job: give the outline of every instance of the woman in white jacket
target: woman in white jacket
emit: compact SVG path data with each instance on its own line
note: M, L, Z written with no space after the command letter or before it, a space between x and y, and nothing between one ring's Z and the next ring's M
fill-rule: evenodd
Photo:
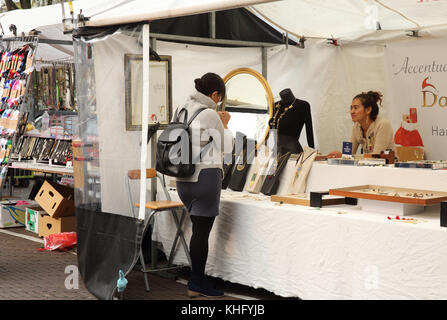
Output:
M222 78L214 73L208 73L195 80L195 87L197 91L190 96L186 103L177 110L180 120L184 120L185 112L180 113L180 109L185 108L190 118L199 108L208 108L199 113L190 125L192 140L192 159L198 159L195 172L190 178L176 178L177 192L188 211L192 222L192 234L190 242L190 251L192 266L191 274L188 284L188 296L193 297L201 295L214 297L223 295L222 291L215 289L205 277L205 268L208 255L208 240L215 218L219 213L219 206L223 175L222 166L224 153L232 153L232 135L227 126L230 116L228 112L217 112L216 107L225 98L225 84ZM207 143L211 144L204 149ZM202 151L202 157L199 156Z

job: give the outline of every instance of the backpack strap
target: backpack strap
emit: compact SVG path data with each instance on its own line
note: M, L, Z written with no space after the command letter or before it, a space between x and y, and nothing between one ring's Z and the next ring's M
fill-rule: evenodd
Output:
M207 143L200 152L199 155L199 159L203 158L202 157L202 153L205 153L210 147L213 140L213 139L214 138L210 137L208 142ZM188 122L188 128L192 122L197 115L208 108L204 107L202 108L201 108L196 111Z
M185 115L183 123L184 121L185 125L188 117L188 112L185 107L184 107L180 109L180 113L178 108L177 110L176 108L176 111L174 117L174 122L181 122L179 121L180 115L184 110Z
M204 107L203 108L199 108L192 116L190 120L189 120L187 124L188 126L188 128L197 115L208 108Z
M185 114L184 120L183 123L184 123L189 127L192 122L199 113L207 109L206 107L199 108L192 116L190 120L188 121L187 122L188 116L188 112L186 108L184 107L180 109L180 112L177 108L174 117L174 122L180 122L179 119L182 112L186 113Z
M205 107L199 108L192 116L186 124L187 117L187 113L188 115L186 108L183 107L178 113L178 117L180 117L180 115L184 110L185 112L185 114L184 123L189 127L192 122L200 113L209 108ZM198 158L201 159L202 155L202 153L206 152L210 147L212 145L210 144L213 140L213 138L211 136L209 140L207 143L200 152ZM174 119L178 122L179 122L177 118L177 113L178 109L177 108Z

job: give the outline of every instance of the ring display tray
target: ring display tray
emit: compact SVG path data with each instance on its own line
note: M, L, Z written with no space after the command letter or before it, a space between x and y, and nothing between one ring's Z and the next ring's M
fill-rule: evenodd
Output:
M401 162L397 162L393 165L398 168L415 168L430 169L435 170L446 169L447 167L447 162L445 161L433 161L428 160L424 161L415 161Z
M293 195L271 195L271 201L274 202L284 203L298 205L307 206L311 206L311 201L310 194L297 194ZM345 198L336 196L326 195L322 195L322 205L326 206L329 205L345 204Z
M327 159L327 161L328 165L356 165L358 162L358 160L352 159L333 158L332 158Z
M344 188L330 189L328 194L356 198L364 199L359 203L364 210L368 210L396 214L408 215L423 212L426 206L439 204L441 202L447 200L447 192L424 190L405 188L399 188L387 186L367 185L363 185L361 186L357 186Z

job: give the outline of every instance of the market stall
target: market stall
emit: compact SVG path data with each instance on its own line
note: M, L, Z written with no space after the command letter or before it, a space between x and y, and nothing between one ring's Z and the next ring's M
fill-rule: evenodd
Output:
M362 66L363 72L368 73L368 70L375 70L377 66L382 63L383 51L383 46L376 44L369 46L363 47L358 43L347 44L346 47L339 47L335 42L327 43L327 39L322 40L316 39L306 41L306 51L295 47L288 49L283 47L273 48L267 55L270 66L273 61L274 67L268 69L268 79L276 95L282 88L289 86L290 80L273 75L288 74L290 78L294 80L293 92L300 92L300 99L304 96L302 87L309 88L309 84L316 85L315 81L322 83L329 81L329 85L326 83L323 87L327 89L334 86L339 88L333 92L340 95L340 99L336 99L338 107L330 112L326 111L327 121L337 119L337 115L342 115L343 119L340 123L347 122L346 116L346 112L342 105L348 105L349 101L352 97L348 92L352 92L352 96L358 90L367 86L374 86L384 90L383 73L374 71L368 83L364 82L351 82L352 86L347 90L342 90L342 85L347 83L338 80L348 77L355 72L355 68L350 69L346 63L337 64L338 61L346 61L346 59L352 59L353 63L358 63L358 67ZM138 133L132 132L126 132L125 135L116 137L117 127L111 124L117 123L122 128L126 127L122 116L108 114L106 119L107 125L103 122L104 120L94 114L90 114L87 118L93 128L98 123L98 142L101 147L99 157L99 164L87 166L87 175L91 177L100 177L101 185L99 185L101 198L85 201L89 193L85 190L79 190L82 192L77 201L83 201L90 205L95 204L98 206L89 211L89 214L96 211L101 207L101 211L129 215L131 211L125 201L124 185L119 181L125 176L127 170L138 167L138 158L136 153L132 151L135 144L139 139ZM85 43L81 43L79 49L78 53L82 59L82 65L91 68L89 72L85 71L85 74L93 74L92 70L94 70L95 80L89 83L106 83L105 77L111 78L120 77L119 83L126 83L126 54L138 54L140 49L135 45L139 42L133 39L140 34L132 29L129 30L123 29L120 32L109 35L100 41L91 42L92 49L89 48L89 39L85 38ZM240 60L249 55L240 53L247 52L251 49L234 49L196 47L192 45L183 45L168 43L164 43L158 40L155 44L158 54L162 55L171 55L173 63L173 79L182 86L173 86L173 96L174 105L180 103L189 90L183 88L182 97L176 89L177 87L188 88L184 85L188 82L188 78L193 79L197 75L183 71L185 64L176 64L182 57L189 62L189 71L191 68L191 56L199 55L201 58L195 69L199 73L207 69L207 64L203 63L209 56L209 61L227 61L227 59L214 58L220 55L228 57L231 51L241 51L238 55L238 63L233 64L226 69L221 64L215 68L222 68L222 73L226 74L239 67L248 66L260 70L260 59L255 63L243 62ZM248 283L240 278L235 270L239 269L235 266L243 261L249 270L253 270L253 277L258 276L255 265L261 265L258 263L253 264L250 260L241 259L239 254L235 259L233 255L237 251L232 244L230 244L222 250L228 250L230 265L225 266L219 262L216 267L212 267L211 274L219 276L239 282L251 285L264 287L284 295L289 296L316 297L305 291L300 291L295 288L286 293L286 290L275 288L276 277L265 277L265 283ZM241 237L244 231L239 228L239 223L249 216L246 212L253 212L251 218L255 219L260 217L260 207L265 212L266 205L265 201L261 206L254 206L258 211L249 208L243 205L243 199L238 198L238 191L228 191L230 203L234 199L233 205L225 214L226 199L222 204L222 229L218 224L216 235L217 239L221 236L231 239ZM350 126L337 125L338 131L334 130L329 139L326 139L327 131L318 130L323 127L324 119L322 116L325 114L325 105L332 104L329 95L323 94L317 90L310 90L307 94L311 102L313 117L315 124L315 131L317 136L315 145L321 150L330 151L330 145L325 145L323 141L334 139L334 148L336 148L335 143L339 144L342 139L338 139L338 143L334 137L347 136L346 132L341 135L339 130L344 130ZM98 115L104 114L100 109L106 106L109 107L116 101L120 101L121 106L125 105L125 100L126 94L118 91L116 97L110 94L110 87L102 87L95 85L96 107L98 111ZM164 216L155 223L160 229L160 239L163 243L166 251L172 246L166 238L172 239L173 234L167 231L170 222L163 221ZM278 223L278 214L284 210L281 207L271 203L268 207L272 209L268 214L276 215L267 217L268 222L261 225L264 230L270 230L272 222ZM291 248L274 236L276 241L269 242L268 252L274 250L282 253L281 257L294 257L290 252L283 252L277 248ZM291 264L283 263L281 268L287 269L280 271L287 280L289 282L293 283L298 276L292 272L292 265L295 267L298 262ZM264 244L260 243L261 248L258 248L244 237L242 238L240 246L249 251L253 251L253 254L259 254ZM90 61L92 56L93 58L105 57L106 51L109 58L113 46L119 57L119 64L113 64L105 58L100 61ZM118 147L121 153L128 156L124 162L116 157L115 148L109 147L103 139L109 139L107 138L114 135L114 147ZM301 211L300 207L290 207L290 214L294 214ZM344 295L338 290L339 286L335 285L335 291L338 297L348 297L348 295ZM226 214L231 215L231 225L224 223ZM153 154L153 148L148 148L148 154L145 158L148 163L151 154ZM330 187L334 186L331 182L329 173L324 179ZM354 253L347 253L359 258L359 263L363 263L361 257L356 250ZM334 173L343 167L335 165L331 168ZM368 211L355 210L365 214L364 218L368 221ZM383 216L376 216L372 219L377 218L380 225L383 221ZM300 71L306 76L298 77L292 75ZM221 234L219 231L224 230L227 226L231 232ZM287 178L291 175L285 170L281 176ZM378 292L378 297L387 294L386 287L383 292ZM258 240L266 235L260 234L252 237ZM277 230L284 235L284 226L282 225ZM303 146L307 143L305 134L299 141L303 140ZM142 146L145 145L144 141L146 134L143 130ZM179 253L177 262L182 264L181 254ZM346 221L342 219L340 227L343 229ZM352 239L350 232L347 232L347 241ZM343 210L353 210L352 207L343 207ZM186 236L188 239L188 227L185 225ZM400 39L408 36L401 32ZM270 258L266 251L262 256L268 258ZM370 184L373 182L362 181L362 184ZM326 127L331 128L339 122L335 121L333 125ZM115 172L113 176L106 173L111 171ZM177 77L176 73L181 71L181 77ZM311 61L311 63L306 65L303 61ZM290 68L288 62L297 68ZM88 88L93 95L91 91L93 86L91 84ZM96 176L94 174L90 175L89 171L96 172ZM340 237L339 233L335 233L334 237ZM318 111L312 109L316 104ZM296 156L292 161L296 165ZM403 170L397 174L405 174ZM322 278L329 277L326 273ZM282 178L281 177L279 187L281 187ZM350 183L345 178L343 182ZM387 218L383 223L389 223ZM370 241L368 236L364 241ZM258 51L258 58L262 53ZM311 59L322 58L317 61ZM340 66L347 66L346 70ZM322 208L322 212L325 212L326 208ZM300 64L291 61L300 61ZM362 65L366 62L368 62L367 66ZM91 110L92 103L88 104ZM105 19L104 21L110 22L111 20ZM314 173L311 169L309 175ZM293 218L284 220L288 222ZM80 130L84 133L88 130ZM289 163L285 159L284 164ZM378 170L386 168L374 168ZM250 172L247 172L247 176L250 176ZM303 234L309 234L306 230ZM357 282L354 286L360 286ZM269 104L268 108L274 107ZM120 192L120 185L123 189ZM123 49L116 50L117 47ZM172 50L174 48L178 49L176 51ZM313 247L310 243L308 247ZM295 256L300 256L296 252ZM122 72L124 66L124 75ZM89 98L88 101L94 101ZM323 238L324 231L321 235ZM327 290L325 287L322 291ZM332 78L332 82L328 80ZM299 82L299 86L295 83ZM394 170L402 170L397 168ZM139 191L134 189L136 193ZM305 211L309 209L301 209ZM244 213L244 217L240 216ZM349 230L349 226L345 227Z
M158 84L168 101L171 87L171 108L183 102L192 88L193 79L211 69L231 81L231 75L243 67L257 72L268 85L264 86L267 103L250 109L274 118L276 127L283 114L275 109L283 89L290 88L297 98L309 103L314 137L310 138L312 130L303 132L299 139L300 145L312 147L309 154L291 152L281 159L276 188L271 185L263 192L260 167L270 167L264 163L257 166L236 166L244 175L223 194L221 213L213 235L209 262L210 274L247 285L266 288L280 295L312 299L387 298L443 298L446 294L440 286L426 287L420 281L443 278L441 272L445 259L440 248L434 248L443 238L438 206L428 207L411 220L396 221L396 215L367 210L361 206L324 207L319 209L270 202L270 196L294 193L326 192L330 189L366 185L405 187L430 191L446 191L445 171L389 167L384 159L339 159L338 164L320 163L313 158L341 148L342 142L349 139L352 125L348 112L352 97L359 92L371 89L382 91L385 100L379 113L392 119L395 131L402 119L404 130L413 129L417 122L410 108L418 108L418 115L434 109L422 108L420 84L439 86L425 78L433 73L421 74L414 82L418 99L402 103L386 81L394 80L385 63L388 45L406 41L423 46L426 37L441 43L447 32L440 13L446 7L444 2L393 3L387 1L359 4L352 1L339 1L324 8L314 1L284 1L249 7L253 14L297 41L298 46L278 45L263 49L242 47L236 48L203 46L197 39L152 35L152 47L166 63L166 82L172 75L172 86ZM149 70L149 84L154 83L150 76L158 73L154 68L141 68L144 47L141 27L128 23L167 17L160 6L136 13L123 4L111 3L99 10L79 0L79 8L90 21L75 21L84 26L113 26L112 30L96 29L102 33L94 39L91 34L79 32L75 38L78 105L81 109L79 128L83 161L76 182L77 214L87 216L80 229L91 242L80 246L80 271L88 282L87 272L107 269L104 260L91 258L98 250L94 236L97 231L113 235L113 228L124 215L129 223L121 231L129 246L106 253L115 260L108 276L89 284L91 290L107 287L106 291L94 291L99 297L110 298L115 288L114 278L120 267L128 270L135 261L142 232L141 219L134 219L128 202L124 180L128 170L148 167L154 156L154 145L147 146L146 120L150 123L169 118L164 111L151 109L154 95L149 94L149 116L142 115L143 105L136 106L135 119L128 113L128 98L143 90L143 72ZM174 226L167 216L156 220L156 239L162 242L165 252L172 244ZM145 201L147 187L143 178L142 184L133 186L132 191L140 196L140 204ZM426 249L437 257L429 266L423 258ZM169 12L174 16L187 14L184 6ZM187 12L192 13L206 12L211 9L205 5ZM175 263L186 264L186 258L179 250ZM229 108L240 109L240 101L234 98ZM120 254L125 250L132 251L131 262ZM249 5L230 1L226 8ZM191 234L188 222L184 227L186 238ZM444 97L440 92L431 91L430 96ZM142 124L143 131L127 130ZM401 64L400 53L391 57ZM399 63L400 69L414 71L414 65L409 69ZM428 9L436 19L426 19ZM426 144L425 154L430 156L430 144ZM299 172L304 166L307 175L301 177ZM315 22L308 19L321 19L314 28ZM424 142L432 138L425 134ZM233 129L244 132L245 127ZM290 15L292 9L298 16ZM420 162L416 166L430 163Z

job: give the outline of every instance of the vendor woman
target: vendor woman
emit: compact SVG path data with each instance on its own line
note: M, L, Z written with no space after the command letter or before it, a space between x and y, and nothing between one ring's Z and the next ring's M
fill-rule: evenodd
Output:
M361 146L362 153L380 154L381 152L389 149L394 150L393 131L392 127L389 121L385 118L378 116L379 110L379 105L382 101L382 95L380 92L370 91L366 93L364 92L355 96L352 102L350 111L351 117L354 123L352 130L351 143L352 141L352 154L356 153L360 144ZM328 155L329 158L341 157L341 152L333 152Z

